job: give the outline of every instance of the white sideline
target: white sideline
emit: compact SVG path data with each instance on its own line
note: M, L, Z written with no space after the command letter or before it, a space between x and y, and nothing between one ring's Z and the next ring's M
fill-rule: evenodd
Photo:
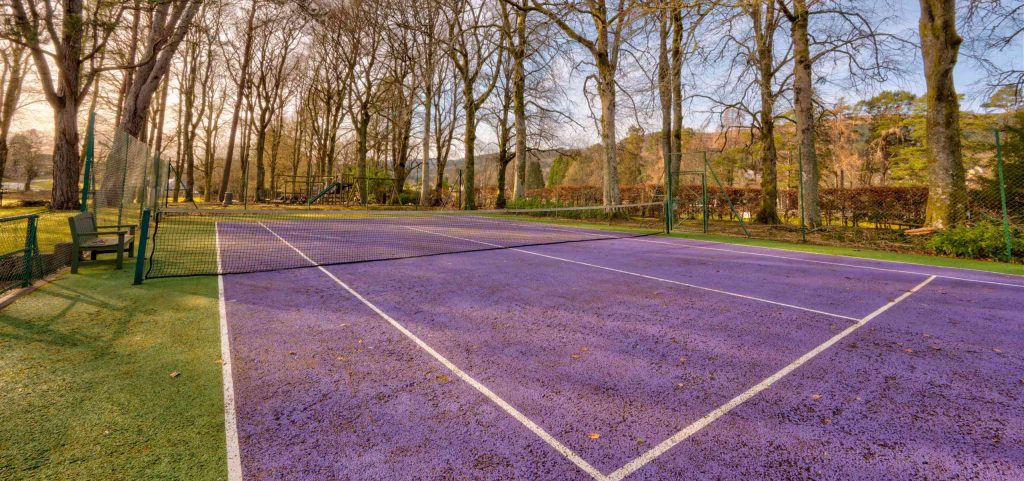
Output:
M691 248L718 251L734 254L739 254L774 258L826 265L830 265L880 271L927 276L931 274L909 270L870 266L839 262L818 260L789 256L723 248L692 244L631 238L635 241L673 246L681 248ZM810 252L806 252L806 254L854 259L911 266L928 267L933 267L941 269L955 269L984 274L1000 274L966 268L937 266L930 266L894 261L872 259L832 254L822 254ZM1020 284L966 278L935 273L935 277L954 280L1013 287L1024 288L1024 283ZM788 252L794 252L783 249L757 246L749 246L759 249Z
M219 323L224 399L224 410L227 459L228 481L239 481L243 480L241 465L234 391L233 384L231 352L228 331L225 294L219 243L219 229L215 223L215 246L217 255L219 314Z
M372 310L383 319L458 377L474 388L535 434L578 467L599 481L605 481L606 477L576 453L546 432L546 431L488 388L465 372L394 319L323 267L318 265L304 253L261 222L258 223L312 265L317 268L350 294Z
M840 318L857 322L858 318L775 301L771 300L703 286L648 275L565 258L554 256L517 248L509 248L509 250L551 259L595 268L628 275L682 286L762 302L784 307ZM461 237L431 231L409 226L404 226L408 229L439 236L446 237L498 248L505 247L500 245Z
M665 452L769 387L791 372L812 359L822 352L865 325L873 319L907 298L934 280L938 276L932 275L905 293L864 317L857 322L749 389L685 428L606 477L606 481L619 481L641 468Z

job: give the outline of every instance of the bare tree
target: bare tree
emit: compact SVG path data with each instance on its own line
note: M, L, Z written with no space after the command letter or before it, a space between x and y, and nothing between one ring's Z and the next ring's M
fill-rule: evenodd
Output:
M1012 59L1021 59L1020 42L1024 37L1024 2L1010 0L968 0L960 2L962 25L961 30L966 38L961 53L965 54L985 71L988 75L983 81L988 94L993 93L1002 87L1013 86L1020 92L1024 92L1024 69Z
M585 0L577 1L514 3L517 8L542 13L561 29L563 33L587 51L597 72L595 78L601 104L600 129L605 158L604 167L603 202L606 206L620 203L617 168L616 126L617 86L616 78L622 47L634 33L634 24L644 15L642 3L637 0ZM514 0L502 0L510 3Z
M243 29L244 40L240 57L240 66L236 77L236 86L235 99L230 126L227 149L219 192L218 193L220 202L224 200L225 193L228 189L235 146L235 141L242 108L248 85L249 71L253 41L256 34L255 27L255 21L259 6L260 0L250 0L246 23Z
M282 105L285 99L285 89L296 69L295 56L296 50L299 46L300 34L305 25L303 21L297 19L287 7L275 7L265 10L266 19L261 19L260 23L268 27L266 33L257 37L251 68L252 79L251 96L254 100L253 111L253 130L255 137L256 184L255 195L256 202L266 201L268 194L267 189L265 157L268 132L278 110L282 109Z
M13 19L13 32L4 36L27 46L36 69L41 88L45 98L54 111L54 126L55 138L52 163L54 179L50 206L55 209L75 209L79 202L79 144L78 111L102 66L96 64L97 56L105 47L124 10L124 5L95 2L87 12L83 0L43 1L9 0Z
M28 66L28 51L23 45L7 40L0 40L0 93L2 97L0 101L0 186L1 188L8 159L8 140L12 121L15 114L21 105L21 96L26 70Z
M504 40L495 41L493 37L498 33L495 22L495 13L488 3L478 3L467 0L452 0L447 6L445 13L448 25L448 55L461 82L462 92L463 114L465 118L463 143L464 151L464 190L462 208L468 210L476 209L475 192L475 151L477 120L477 113L494 89L499 77L503 56L497 54L500 50ZM477 84L483 82L482 88Z

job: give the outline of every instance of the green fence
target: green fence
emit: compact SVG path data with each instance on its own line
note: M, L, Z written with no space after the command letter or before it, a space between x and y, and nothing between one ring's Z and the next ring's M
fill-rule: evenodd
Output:
M846 173L847 180L819 180L818 199L820 217L816 223L807 218L807 204L800 180L804 175L800 152L780 152L778 158L778 224L754 223L762 201L758 161L752 156L738 160L717 152L682 153L673 190L676 231L694 230L695 226L707 233L833 245L980 257L1016 262L1024 261L1024 232L1024 151L1004 152L1002 134L995 131L992 155L971 159L967 173L967 202L963 214L965 225L947 232L917 234L913 229L925 225L927 204L930 191L926 181L876 184L851 181L857 173ZM962 243L980 243L987 246L982 253L970 246L960 247ZM835 173L823 171L822 178Z
M40 260L37 238L37 227L38 215L31 214L0 218L0 293L16 288L28 286L35 280L42 276L42 264Z

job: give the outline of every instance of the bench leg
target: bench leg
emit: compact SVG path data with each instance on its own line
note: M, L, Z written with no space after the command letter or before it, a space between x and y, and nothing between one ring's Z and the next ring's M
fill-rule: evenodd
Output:
M97 255L99 254L95 251L90 251L90 257L92 261L98 260L97 259Z
M119 245L119 247L117 251L117 255L116 268L120 270L123 266L124 249L124 245Z
M80 261L81 253L79 247L73 243L72 247L71 268L71 273L76 274L78 271L78 266Z
M130 243L128 247L128 256L129 258L133 258L134 256L134 241Z

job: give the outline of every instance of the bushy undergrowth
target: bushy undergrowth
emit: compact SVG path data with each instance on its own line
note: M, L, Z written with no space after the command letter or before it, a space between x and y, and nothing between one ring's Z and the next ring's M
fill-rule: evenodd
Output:
M1006 260L1006 247L1004 233L1002 225L998 223L985 221L971 226L964 226L940 232L934 235L927 243L928 248L938 254L965 258ZM1012 228L1011 235L1011 246L1014 262L1024 261L1024 233L1018 228Z

